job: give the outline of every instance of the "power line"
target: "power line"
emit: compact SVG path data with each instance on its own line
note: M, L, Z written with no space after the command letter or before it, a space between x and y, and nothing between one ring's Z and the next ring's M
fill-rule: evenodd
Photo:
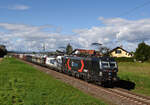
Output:
M150 4L150 1L146 1L148 2L144 2L143 4L139 5L132 9L121 14L116 17L118 17L125 16L138 9Z

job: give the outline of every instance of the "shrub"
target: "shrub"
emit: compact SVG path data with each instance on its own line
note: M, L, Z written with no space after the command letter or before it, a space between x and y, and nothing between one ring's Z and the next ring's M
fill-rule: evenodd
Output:
M7 51L4 45L0 45L0 57L2 57L7 54Z
M118 62L134 62L134 58L133 57L131 58L123 57L119 57L114 59Z

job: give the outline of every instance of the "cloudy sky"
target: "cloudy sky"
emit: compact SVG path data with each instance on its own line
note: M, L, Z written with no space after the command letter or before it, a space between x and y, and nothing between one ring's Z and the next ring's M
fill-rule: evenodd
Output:
M50 51L54 51L60 47L65 47L69 42L75 48L94 49L97 47L91 46L91 43L96 42L103 44L111 49L117 46L123 45L123 48L130 51L134 51L140 42L144 41L148 44L150 44L150 0L2 0L0 3L0 44L5 44L8 50L34 51L41 51L43 45L46 45L46 50Z

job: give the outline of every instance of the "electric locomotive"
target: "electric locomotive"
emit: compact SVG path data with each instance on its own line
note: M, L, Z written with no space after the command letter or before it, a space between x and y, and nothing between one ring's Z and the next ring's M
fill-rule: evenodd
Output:
M86 81L90 81L95 82L95 83L100 85L105 84L112 84L118 80L117 76L118 68L116 61L115 62L114 58L108 57L84 57L68 56L64 56L62 60L63 61L62 66L62 71L70 75L75 76L75 77L84 79Z

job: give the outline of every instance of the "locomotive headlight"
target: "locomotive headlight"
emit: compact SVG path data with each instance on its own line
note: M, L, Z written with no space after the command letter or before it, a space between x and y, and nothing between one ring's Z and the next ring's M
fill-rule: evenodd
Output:
M99 72L99 76L102 76L103 75L102 72Z
M84 72L88 72L88 70L86 69L84 69Z
M116 68L115 70L114 68L114 72L117 72Z

